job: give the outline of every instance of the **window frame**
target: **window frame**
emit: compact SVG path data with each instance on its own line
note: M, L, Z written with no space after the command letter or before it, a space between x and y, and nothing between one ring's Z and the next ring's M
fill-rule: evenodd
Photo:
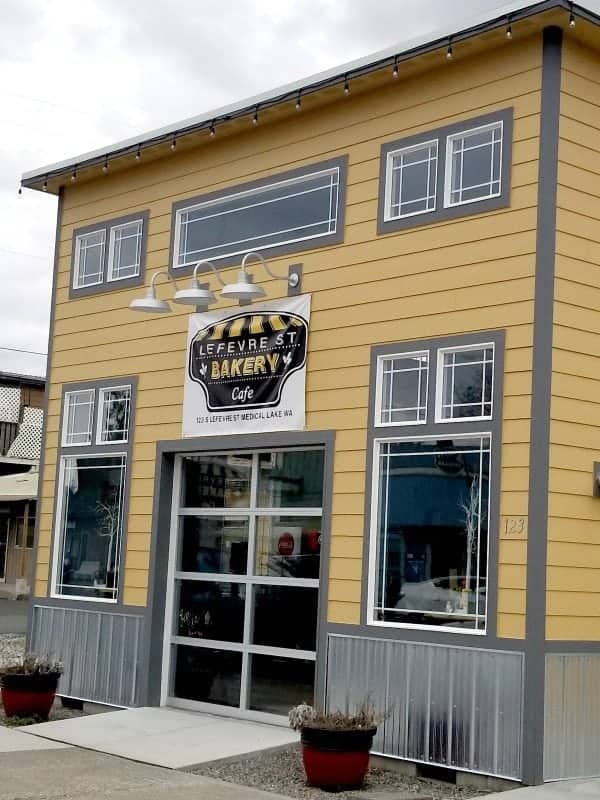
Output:
M429 386L431 375L431 355L429 350L424 350L414 351L401 351L377 356L376 384L375 385L375 413L374 424L376 428L387 427L402 427L427 424L428 418L428 404L427 400L429 391ZM383 396L383 366L385 361L397 358L423 357L427 356L427 374L425 386L425 417L423 420L394 422L384 422L382 419L384 409L382 408Z
M117 378L109 378L62 385L61 426L55 472L55 487L50 550L50 571L47 592L47 597L90 604L97 603L119 607L123 605L124 577L124 561L127 545L127 529L129 510L132 453L135 427L135 414L138 376L124 376ZM111 458L124 456L124 475L122 509L122 518L115 599L72 594L63 594L58 590L59 562L63 540L63 462L68 458ZM101 390L108 390L130 386L129 425L127 442L120 441L112 443L98 442L98 432L99 418L98 409ZM67 406L66 396L79 391L93 391L92 436L90 444L84 445L63 445L63 428Z
M360 624L366 635L374 635L375 629L394 638L402 638L438 642L457 643L457 637L468 644L472 636L485 637L486 641L495 641L497 628L500 512L500 450L502 439L502 398L504 367L504 350L505 330L499 329L480 332L373 346L371 350L368 421L367 426L367 453L364 521L363 574L366 578L362 583ZM377 562L378 471L379 442L420 441L431 439L483 438L489 436L490 450L486 592L486 616L484 630L477 630L461 627L424 625L415 623L380 621L374 620L374 608ZM494 378L492 390L492 419L459 418L440 425L435 418L436 387L438 382L439 350L472 349L483 343L494 345ZM377 425L379 363L381 358L424 351L430 352L427 400L427 422L399 426L392 424Z
M93 442L94 419L95 401L95 393L93 388L84 388L80 389L75 389L64 392L63 403L63 412L61 418L61 438L60 436L61 447L85 447L90 446ZM67 442L68 430L68 418L70 407L70 399L73 395L85 393L86 392L91 396L90 409L88 417L88 429L89 441L83 442Z
M377 234L382 235L411 228L488 212L508 207L510 203L512 168L513 122L513 108L509 107L490 113L434 129L430 129L382 144L380 154L377 224ZM500 192L496 195L455 204L447 204L446 189L447 177L450 171L448 167L449 141L460 135L493 126L500 123L502 127L500 167ZM434 209L400 217L391 218L388 213L388 200L391 195L391 185L388 179L388 164L390 154L428 144L438 139L436 202Z
M384 221L387 222L404 219L424 214L429 214L435 212L438 204L437 191L440 146L438 137L430 140L390 150L386 155L385 201L384 212ZM395 158L404 154L427 148L431 148L434 144L436 148L433 208L427 208L422 210L405 213L400 212L396 215L391 214L392 198L392 188L393 182L392 177L394 157ZM399 208L402 202L399 201Z
M449 208L472 204L482 202L500 196L502 192L502 156L504 145L504 121L501 119L496 122L485 125L458 131L447 136L446 141L446 151L445 166L446 172L444 186L444 207ZM498 191L484 196L468 200L461 200L454 203L451 198L452 190L453 160L452 159L452 144L456 140L480 133L497 129L500 128L500 170L499 179L500 187ZM491 180L490 184L495 181Z
M275 186L308 178L334 170L338 170L337 199L337 216L331 212L330 217L335 217L336 223L335 231L277 243L272 245L260 245L256 247L269 258L343 243L344 237L347 161L347 155L301 167L281 173L275 173L267 177L241 184L234 185L229 188L184 199L173 203L171 214L171 230L169 254L169 273L174 276L191 274L198 259L178 265L177 261L179 249L182 213L205 205L217 203L248 192L253 193ZM254 247L249 244L247 248L240 248L229 254L207 256L219 269L237 265L241 262L244 253L252 251ZM208 266L198 268L198 273L210 270Z
M130 428L132 397L132 387L131 383L126 383L116 386L98 386L97 396L96 419L96 436L94 442L98 445L111 447L115 445L124 445L128 444L130 437ZM127 434L124 439L109 441L102 439L102 422L104 406L104 399L105 393L112 391L129 389L129 396L127 420Z
M148 232L149 211L145 210L78 228L73 231L72 244L69 295L70 299L127 288L143 285L145 278L145 268ZM113 231L118 228L136 222L141 223L141 239L139 243L139 263L136 275L119 278L111 277L111 243L113 239ZM81 249L81 241L85 236L104 231L104 240L101 269L102 273L101 279L94 283L81 286L77 285L79 270L79 260Z
M103 283L103 266L105 261L106 245L106 228L97 228L97 229L77 234L75 241L74 268L73 269L73 290L90 289ZM80 262L82 251L82 241L86 238L100 233L104 235L100 243L101 253L100 275L99 279L93 282L83 284L79 284L80 272ZM86 244L86 250L88 249Z
M496 370L495 365L495 343L493 341L481 343L477 342L472 344L438 348L437 352L436 387L434 415L435 422L438 424L445 424L459 422L478 422L489 421L493 419L494 409L494 390L495 374ZM444 355L449 353L466 352L477 350L483 350L492 348L492 383L490 404L491 408L490 415L461 417L456 417L444 418L442 414L444 378Z
M142 245L144 233L144 222L141 217L129 222L123 222L111 225L109 229L108 252L105 282L110 283L121 282L129 279L138 277L141 269L142 253ZM141 226L140 231L135 235L137 242L136 250L137 252L137 270L136 275L114 276L114 259L116 244L115 231L136 224Z

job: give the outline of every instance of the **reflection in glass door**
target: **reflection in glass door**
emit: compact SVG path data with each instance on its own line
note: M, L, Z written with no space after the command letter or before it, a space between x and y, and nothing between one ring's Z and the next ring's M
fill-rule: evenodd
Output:
M9 524L9 518L4 519L0 519L0 582L5 583L6 581L6 568L8 544Z
M312 702L314 687L323 494L324 450L316 448L247 453L201 454L178 457L175 474L163 671L163 701L184 707L227 710L240 716L286 715L290 707L302 701Z

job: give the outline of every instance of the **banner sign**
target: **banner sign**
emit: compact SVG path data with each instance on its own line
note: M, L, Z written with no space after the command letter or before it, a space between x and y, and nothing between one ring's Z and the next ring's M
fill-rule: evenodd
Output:
M304 295L252 306L247 309L225 310L191 315L189 325L183 415L183 436L198 436L303 429L305 422L305 378L310 308L310 295Z

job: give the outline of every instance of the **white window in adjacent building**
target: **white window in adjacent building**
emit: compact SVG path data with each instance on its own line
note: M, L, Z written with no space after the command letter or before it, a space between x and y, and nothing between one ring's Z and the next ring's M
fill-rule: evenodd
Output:
M418 352L379 357L378 362L378 369L376 401L376 425L400 425L426 423L427 415L427 395L429 364L429 354L425 352Z
M438 156L438 140L433 140L388 153L386 183L386 201L385 220L391 220L432 211L436 209L436 195Z
M85 389L65 393L64 404L64 412L62 428L62 446L87 445L91 444L92 438L94 403L94 389Z
M128 441L131 397L131 385L122 387L104 388L99 389L97 437L97 443L123 443Z
M110 230L107 281L115 281L138 276L140 272L143 225L142 219L114 226Z
M340 192L340 167L333 167L252 189L235 192L220 198L197 203L178 209L175 215L175 229L174 268L192 264L201 259L215 260L243 254L251 250L263 250L333 236L338 232Z
M447 140L445 206L453 206L478 201L499 196L501 192L501 178L503 123L500 121L493 124L449 136Z
M494 367L494 344L445 349L438 351L438 377L436 399L436 421L449 421L465 418L490 419L492 415L493 375Z
M76 236L75 250L74 288L79 288L97 285L103 282L104 268L104 260L106 236L106 229L100 230Z

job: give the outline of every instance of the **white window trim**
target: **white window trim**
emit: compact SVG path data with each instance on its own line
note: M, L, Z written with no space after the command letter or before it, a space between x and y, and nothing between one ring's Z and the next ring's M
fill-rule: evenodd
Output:
M443 424L452 423L466 423L486 421L493 419L494 406L494 392L496 365L496 357L495 346L493 342L487 342L464 345L447 347L438 349L437 354L436 384L435 399L435 423ZM482 416L456 417L442 418L443 383L443 362L445 354L455 352L465 352L492 348L492 379L490 403L490 414Z
M325 170L319 170L315 172L307 172L295 178L290 178L242 191L234 191L211 200L192 204L177 209L175 216L175 225L172 262L172 270L180 270L197 263L200 258L194 258L178 264L181 235L181 218L184 213L213 206L226 201L246 196L249 197L276 187L292 186L306 180L328 175L332 177L332 185L337 187L338 206L333 209L330 199L330 219L329 230L322 233L283 239L272 244L262 244L258 246L261 251L305 241L309 241L336 234L338 230L341 175L341 169L338 165ZM235 244L230 251L217 255L209 255L199 257L216 261L244 254L253 249L252 243L248 243L245 247L236 249Z
M141 268L142 252L142 245L144 230L144 221L141 217L138 219L133 219L127 222L121 223L110 227L108 247L108 259L106 277L106 282L111 283L134 278L139 277ZM137 243L137 256L136 269L135 273L130 275L116 276L113 274L114 262L115 240L115 232L119 230L135 224L140 224L140 232L136 235Z
M420 351L413 351L384 354L379 355L377 360L375 394L374 423L375 427L401 427L423 425L427 424L428 416L428 397L431 363L431 355L430 350L424 350ZM383 363L387 360L397 358L422 357L427 356L427 374L425 390L425 419L416 421L382 422L382 416Z
M132 384L123 384L125 385L99 387L96 414L96 431L95 444L109 447L116 446L120 446L128 444L129 440L130 430L131 408L133 396ZM129 411L127 423L127 435L124 439L112 441L105 441L102 437L102 421L104 401L104 396L106 392L121 390L129 389Z
M502 169L504 142L504 121L500 119L497 121L481 126L464 130L447 136L446 141L445 169L444 184L444 208L450 208L482 202L499 197L502 193L503 172ZM470 135L495 129L500 128L500 160L499 183L498 191L490 194L468 200L454 201L451 200L452 161L452 143L457 139Z
M127 452L108 452L104 453L65 454L60 457L58 479L58 490L54 523L54 534L52 560L51 583L50 597L87 602L115 605L119 603L119 584L121 576L125 522L126 509L124 504L126 492L129 466ZM116 589L116 596L112 598L102 598L85 595L62 594L57 590L60 552L62 548L63 534L62 515L64 500L64 478L65 472L64 463L67 459L88 458L93 459L112 458L121 456L124 458L123 499L123 504L121 524L121 532L118 555L118 577Z
M94 407L95 401L95 388L80 388L64 392L62 425L61 440L61 446L69 448L84 447L89 447L93 442ZM85 392L91 395L91 400L89 416L89 441L84 442L70 443L67 442L68 428L69 399L73 395L79 394Z
M395 436L379 437L373 440L373 454L371 478L371 498L369 528L369 546L367 588L367 625L375 627L457 633L473 636L483 636L487 635L488 623L489 595L486 590L486 601L484 627L478 630L453 626L439 626L381 621L375 619L375 576L377 568L378 506L378 494L379 490L378 473L380 450L382 444L404 441L412 441L439 440L439 434L422 436L416 434L411 436ZM492 431L473 431L473 432L457 434L452 436L453 441L462 439L489 438L490 479L492 474ZM486 557L486 576L489 576L490 558L490 543L488 534L488 543ZM490 528L490 502L488 502L488 533Z
M104 268L106 245L106 228L100 227L96 230L91 230L76 236L75 243L75 249L73 275L73 289L86 289L95 286L101 285L104 281ZM100 278L93 282L80 283L80 273L81 241L87 237L101 232L105 234L102 244L101 271Z
M439 139L435 138L421 142L417 144L399 148L389 152L386 159L385 193L384 212L384 222L387 222L435 212L437 205L437 184L439 161ZM392 199L391 195L392 189L392 163L395 156L416 151L432 145L436 145L434 192L434 203L432 208L412 212L393 214L391 212Z

